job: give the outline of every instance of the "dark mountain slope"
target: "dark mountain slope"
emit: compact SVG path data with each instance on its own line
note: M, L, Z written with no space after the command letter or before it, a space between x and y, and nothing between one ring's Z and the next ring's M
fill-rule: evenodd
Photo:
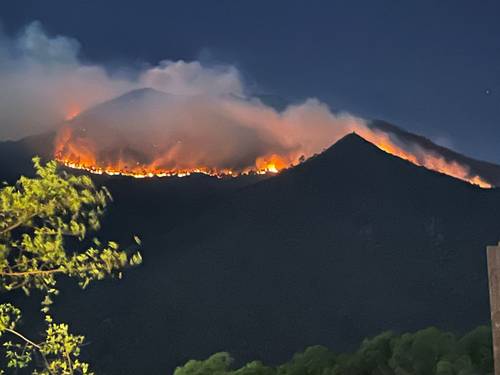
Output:
M52 158L55 133L43 133L43 134L31 136L18 141L8 141L0 142L0 181L7 181L11 182L16 180L22 174L29 174L32 170L32 157L36 155L40 156L46 159Z
M477 175L488 181L495 186L500 186L500 165L495 164L488 162L474 159L458 153L445 147L435 144L430 140L422 136L408 132L394 125L381 120L375 120L369 123L370 128L390 134L396 135L399 140L409 145L415 144L426 150L431 151L438 155L440 155L449 161L454 161L462 165L468 166L472 175Z
M163 373L189 358L206 356L216 351L229 350L243 360L258 358L273 362L286 359L292 353L310 344L323 344L339 350L351 349L364 337L388 329L406 331L434 325L453 330L463 330L489 321L485 258L485 245L497 242L500 236L500 191L483 189L421 168L387 154L355 135L349 135L320 155L275 177L243 188L196 219L186 222L167 235L159 231L147 240L145 264L131 271L120 283L106 282L82 293L67 289L59 301L57 316L71 322L75 329L86 332L91 344L86 349L101 374Z

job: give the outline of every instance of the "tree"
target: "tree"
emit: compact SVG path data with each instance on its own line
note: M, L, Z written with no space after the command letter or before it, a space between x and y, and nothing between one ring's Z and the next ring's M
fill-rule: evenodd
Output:
M75 176L59 170L55 161L42 165L39 158L33 158L36 178L21 177L13 186L6 185L0 191L0 288L5 294L20 288L28 296L33 289L42 292L41 309L46 327L44 335L39 339L29 338L19 330L21 311L10 303L0 304L0 334L5 351L6 365L10 369L24 368L33 369L32 374L55 375L91 374L88 364L79 360L80 348L85 336L71 334L67 324L56 324L50 314L50 306L58 293L57 284L60 277L74 278L83 289L91 282L110 276L121 278L122 269L141 263L141 255L137 252L130 253L120 250L117 243L110 241L104 244L95 237L90 241L89 234L100 229L100 220L111 197L106 188L97 188L88 176ZM138 238L134 237L138 247L140 243Z
M205 360L190 360L183 366L176 368L174 375L276 375L276 372L273 368L266 366L259 361L254 361L249 363L238 369L232 369L233 359L227 352L220 352L211 356Z
M431 375L493 375L493 361L491 328L482 326L460 337L433 327L411 333L397 334L393 332L385 332L377 336L363 340L356 352L336 354L322 346L307 347L303 352L295 354L289 362L273 367L268 366L258 361L251 362L238 369L232 369L233 359L227 352L217 353L205 360L191 360L175 370L174 375L416 375L420 374Z
M332 367L335 363L336 359L336 355L323 346L313 346L307 348L304 352L295 354L292 359L292 360L285 364L281 365L278 369L278 375L322 375L325 371L325 369Z
M179 367L175 370L174 375L228 375L230 371L230 367L233 361L232 357L228 353L224 352L214 354L205 360L191 360L187 362L183 367Z

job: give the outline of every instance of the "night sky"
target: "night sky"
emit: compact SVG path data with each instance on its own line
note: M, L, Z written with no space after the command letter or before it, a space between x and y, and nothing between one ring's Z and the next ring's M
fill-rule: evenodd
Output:
M218 1L46 0L0 2L0 19L6 34L13 35L32 20L39 20L49 33L71 36L81 41L83 60L117 67L155 63L165 59L180 59L233 64L243 72L246 81L256 92L273 94L294 101L315 96L327 103L335 110L346 110L367 118L379 118L387 120L472 156L500 163L497 144L500 139L500 1L491 0L407 1L253 1L231 0Z

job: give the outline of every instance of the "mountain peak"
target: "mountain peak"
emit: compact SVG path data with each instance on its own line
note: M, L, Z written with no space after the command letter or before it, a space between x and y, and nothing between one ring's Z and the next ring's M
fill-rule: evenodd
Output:
M343 137L323 152L311 158L302 164L283 174L294 176L293 178L306 178L310 183L325 184L333 186L343 186L347 189L356 189L362 186L384 186L388 189L400 189L405 190L416 184L438 187L448 188L451 184L464 186L469 189L474 186L460 180L415 164L386 152L353 131Z
M355 146L356 147L365 146L376 147L370 142L354 131L350 133L349 133L341 138L335 143L329 148L347 147L351 147Z
M145 88L134 89L101 104L94 108L106 106L115 105L129 104L134 101L157 100L164 100L168 98L170 94L148 87L143 87Z
M145 104L152 105L161 104L165 102L171 95L162 91L147 87L134 89L112 99L105 101L83 112L74 119L81 119L90 116L113 116L122 113L127 108L133 105L140 107Z
M332 157L336 159L339 158L349 158L349 160L364 159L374 153L381 155L386 154L375 145L364 138L357 133L353 131L340 139L318 156L329 159Z

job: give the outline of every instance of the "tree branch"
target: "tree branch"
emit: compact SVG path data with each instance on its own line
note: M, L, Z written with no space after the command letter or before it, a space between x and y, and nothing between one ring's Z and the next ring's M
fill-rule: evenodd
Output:
M24 219L17 222L16 222L8 227L3 229L0 231L0 235L6 234L7 233L15 229L24 224L28 221L35 217L39 213L35 213L31 215L30 215Z
M65 271L62 269L54 269L50 270L35 270L31 271L13 272L0 272L0 276L15 277L29 276L33 275L48 274L58 273L62 273Z
M32 341L13 329L5 328L5 332L6 331L16 336L39 350L41 349L40 345L37 344Z
M35 343L18 332L12 329L7 328L4 330L16 336L24 341L25 343L30 345L37 349L38 352L41 356L44 362L45 366L47 370L51 374L53 374L53 372L50 368L49 362L48 361L46 357L41 350L42 349L40 345ZM25 351L26 347L22 350Z

